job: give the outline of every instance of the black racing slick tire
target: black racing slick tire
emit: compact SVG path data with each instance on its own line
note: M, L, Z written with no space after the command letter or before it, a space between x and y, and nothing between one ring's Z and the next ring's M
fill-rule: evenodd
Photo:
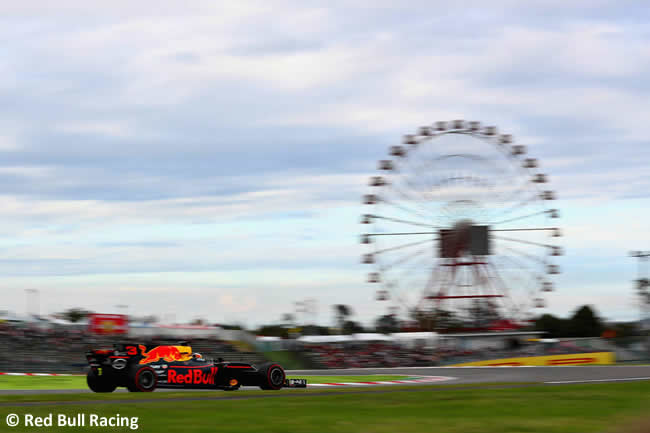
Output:
M284 371L282 367L278 364L274 363L265 363L258 368L260 376L260 388L264 390L277 390L281 389L284 385L286 376Z
M107 377L98 375L94 370L90 370L87 375L87 382L88 386L93 392L100 393L109 393L114 391L117 386Z
M131 392L151 392L155 390L157 385L157 375L154 369L150 367L137 365L130 371L129 378L127 385L127 389Z

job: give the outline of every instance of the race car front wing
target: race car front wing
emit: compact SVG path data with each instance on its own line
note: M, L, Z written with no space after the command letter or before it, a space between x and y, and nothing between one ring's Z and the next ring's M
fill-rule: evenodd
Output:
M285 382L284 387L293 388L306 388L307 386L307 380L305 379L285 379Z

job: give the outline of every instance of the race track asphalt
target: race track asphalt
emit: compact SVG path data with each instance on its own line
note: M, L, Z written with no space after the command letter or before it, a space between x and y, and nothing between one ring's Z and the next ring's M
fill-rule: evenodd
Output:
M435 383L443 384L519 383L526 382L553 384L632 381L639 380L650 380L650 366L633 365L623 366L589 366L517 367L421 367L350 369L320 370L291 370L286 373L292 377L324 375L334 375L338 376L355 375L391 374L413 376L441 376L449 379ZM0 390L0 394L35 394L91 392L87 389L79 390ZM165 392L162 388L159 392Z
M560 382L620 381L625 380L650 380L650 366L630 365L628 366L568 366L502 367L421 367L391 368L355 369L321 370L295 370L287 373L293 376L308 375L334 375L338 376L351 375L380 374L392 374L416 376L446 376L455 378L449 381L441 382L447 384L451 383L460 384L507 382L537 382L541 383Z

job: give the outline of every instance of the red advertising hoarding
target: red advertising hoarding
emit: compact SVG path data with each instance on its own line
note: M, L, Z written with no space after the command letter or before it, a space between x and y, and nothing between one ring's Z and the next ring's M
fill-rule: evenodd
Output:
M91 333L103 335L112 335L127 334L128 330L128 316L119 314L88 314L88 329Z

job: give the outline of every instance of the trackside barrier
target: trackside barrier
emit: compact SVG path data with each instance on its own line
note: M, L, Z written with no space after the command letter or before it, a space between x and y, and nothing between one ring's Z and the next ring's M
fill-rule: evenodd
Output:
M612 352L596 352L592 353L585 353L558 355L497 359L471 362L451 365L447 367L481 366L550 366L583 365L606 365L615 364L615 354Z

